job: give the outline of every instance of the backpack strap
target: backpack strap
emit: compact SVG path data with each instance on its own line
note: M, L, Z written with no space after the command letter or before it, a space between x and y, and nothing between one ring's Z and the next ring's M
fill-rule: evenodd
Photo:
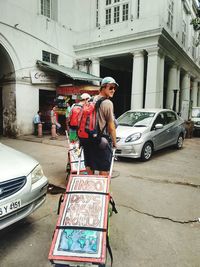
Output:
M96 115L96 127L98 135L102 135L107 126L107 121L106 123L102 130L100 130L99 121L99 112L100 106L103 101L107 99L108 98L102 97L101 98L97 100L95 105Z

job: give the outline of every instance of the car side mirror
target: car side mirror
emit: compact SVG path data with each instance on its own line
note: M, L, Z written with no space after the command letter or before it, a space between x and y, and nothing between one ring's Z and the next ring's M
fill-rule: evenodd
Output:
M155 125L155 130L160 129L164 128L163 127L163 124L159 124L161 123Z

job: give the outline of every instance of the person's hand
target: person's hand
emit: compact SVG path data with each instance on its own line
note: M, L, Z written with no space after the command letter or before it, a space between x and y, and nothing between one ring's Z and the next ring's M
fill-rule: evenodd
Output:
M114 144L113 142L113 148L116 149L117 148L117 144Z

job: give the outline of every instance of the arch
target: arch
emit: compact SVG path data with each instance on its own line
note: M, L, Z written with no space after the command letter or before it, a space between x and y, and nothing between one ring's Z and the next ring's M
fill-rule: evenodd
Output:
M1 134L12 136L17 136L17 128L16 105L16 70L20 69L21 64L16 52L12 44L0 33L0 55L1 61L0 72L0 76L1 102L0 100L1 105L0 108L2 112L1 113L0 122Z
M11 61L13 71L17 70L21 68L21 65L19 57L18 57L16 52L13 46L8 40L5 36L0 33L0 44L5 50L7 54L10 59L10 63Z

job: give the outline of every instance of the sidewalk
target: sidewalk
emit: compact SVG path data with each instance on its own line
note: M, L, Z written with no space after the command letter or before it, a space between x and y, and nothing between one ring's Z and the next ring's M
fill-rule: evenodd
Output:
M23 136L18 136L17 139L20 140L35 142L40 143L51 145L66 147L68 147L68 143L65 135L61 135L57 137L55 138L57 139L53 139L52 140L51 135L43 135L42 137L38 137L34 135L21 135Z

